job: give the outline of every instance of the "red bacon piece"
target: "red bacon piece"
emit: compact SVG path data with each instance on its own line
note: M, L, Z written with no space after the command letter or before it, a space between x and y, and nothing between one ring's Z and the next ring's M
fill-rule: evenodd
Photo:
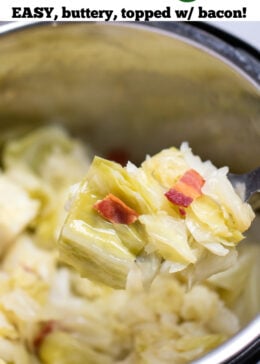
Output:
M165 195L169 201L179 206L186 207L188 207L191 203L193 200L191 197L187 196L180 192L176 191L176 189L175 188L171 188Z
M126 224L128 225L133 223L137 220L138 216L137 212L128 206L121 200L112 194L108 194L105 198L100 201L96 202L93 207L102 217L109 221L113 223Z
M165 193L165 195L169 201L176 205L182 207L179 209L180 213L184 216L186 212L183 208L187 208L192 202L195 199L202 195L201 189L205 182L203 178L199 173L192 169L191 169L184 173L184 174L178 181L169 191Z
M48 334L52 333L57 326L57 322L53 320L50 320L43 325L40 330L36 336L33 341L33 346L36 351L38 351L41 345L45 338Z
M199 173L192 169L190 169L181 177L174 187L177 191L181 192L186 195L194 199L202 195L201 189L204 185L205 181L201 175Z

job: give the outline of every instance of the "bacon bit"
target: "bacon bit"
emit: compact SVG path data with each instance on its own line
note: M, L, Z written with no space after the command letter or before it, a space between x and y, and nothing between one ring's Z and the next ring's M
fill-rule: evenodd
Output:
M182 193L194 199L202 195L201 189L205 182L205 181L199 173L192 169L190 169L183 175L175 185L174 187L177 191Z
M108 194L103 200L96 202L93 206L102 217L109 221L113 223L126 224L130 224L134 223L137 219L138 215L135 210L134 210L129 207L121 200L112 194Z
M192 202L195 199L202 195L201 189L205 182L205 181L199 173L192 169L189 169L169 191L165 193L165 195L169 201L178 206L180 206L179 211L182 216L186 215L185 207L186 209Z
M179 206L186 207L188 207L191 203L193 200L191 197L187 196L182 193L175 190L175 188L171 188L165 195L169 201Z
M186 212L185 208L179 207L179 211L180 215L185 216L186 216Z
M122 165L122 166L126 166L126 165L130 158L129 157L129 153L127 153L127 151L122 148L116 148L114 149L113 149L108 153L107 158L108 159L112 161L116 162Z
M57 326L57 322L53 320L46 322L41 328L37 335L36 336L33 341L33 346L36 351L38 351L40 347L46 336L53 332Z

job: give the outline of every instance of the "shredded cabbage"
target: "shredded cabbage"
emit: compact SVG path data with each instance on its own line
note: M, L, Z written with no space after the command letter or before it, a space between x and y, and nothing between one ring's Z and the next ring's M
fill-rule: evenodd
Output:
M1 251L0 272L0 364L64 364L68 363L119 364L186 364L213 349L238 331L245 322L259 312L260 298L258 293L260 247L246 244L237 250L236 246L253 215L249 207L238 200L220 203L216 193L227 186L224 178L216 179L222 188L215 184L203 187L208 191L187 208L185 217L181 217L177 208L164 198L164 192L190 167L196 169L208 181L217 170L210 162L203 162L193 155L186 143L179 150L172 148L147 159L140 169L129 162L126 168L97 157L89 169L87 182L80 183L90 163L91 154L59 127L47 127L7 143L3 156L4 169L0 176L0 205L5 214L0 214ZM116 226L96 214L92 207L97 199L101 199L112 191L138 211L140 217L135 224ZM57 247L57 239L66 215L65 204L69 214L59 244L60 256ZM69 265L62 263L61 257L90 277L84 279ZM95 282L99 280L108 284L128 289L120 290ZM239 216L233 216L237 207Z
M226 270L228 262L233 265L234 260L229 258L238 242L244 238L243 233L250 225L254 217L252 209L248 203L244 203L236 193L226 176L227 168L218 169L210 162L202 162L200 158L193 155L191 150L185 142L179 150L175 148L169 148L152 157L148 157L139 168L129 162L125 168L117 163L96 157L92 163L86 175L74 191L69 207L69 212L59 240L59 249L63 260L72 266L84 276L115 288L124 288L129 274L135 261L139 259L139 269L150 258L150 254L155 254L160 261L162 272L168 267L169 272L183 271L182 278L186 277L188 284L192 284L222 270L221 261ZM173 191L175 197L167 199L167 192L179 181L183 181L180 188L185 192ZM134 212L134 223L120 223L120 215ZM114 212L116 220L113 222L113 212L117 202L121 200L120 212ZM109 211L109 216L102 216Z
M22 232L25 227L29 226L34 219L37 215L39 209L39 205L37 201L31 198L25 190L21 187L15 183L8 177L3 174L0 177L0 233L1 239L0 254L4 251L9 244L11 242Z
M3 153L3 163L5 167L5 172L14 183L22 187L32 199L40 204L40 208L37 215L33 226L36 231L37 240L40 245L46 247L51 248L55 245L59 235L61 227L65 219L66 214L64 209L64 205L67 198L69 186L79 181L85 175L90 163L90 154L82 144L77 140L72 139L64 129L59 126L48 126L32 132L25 136L8 142L5 146Z

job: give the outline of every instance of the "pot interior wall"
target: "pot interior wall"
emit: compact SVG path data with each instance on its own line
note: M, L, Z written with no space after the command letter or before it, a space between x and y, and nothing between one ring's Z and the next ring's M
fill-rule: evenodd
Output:
M188 141L195 152L212 160L219 165L230 165L233 171L246 171L260 164L259 142L260 138L260 94L256 87L236 70L215 56L168 34L151 31L143 26L92 24L67 24L55 26L49 25L31 27L1 36L0 41L0 118L2 137L6 138L4 131L33 126L44 123L64 123L76 134L80 135L100 153L105 154L113 147L125 147L130 153L131 159L137 162L141 161L147 153L152 154L163 148L174 145L179 146L182 140Z

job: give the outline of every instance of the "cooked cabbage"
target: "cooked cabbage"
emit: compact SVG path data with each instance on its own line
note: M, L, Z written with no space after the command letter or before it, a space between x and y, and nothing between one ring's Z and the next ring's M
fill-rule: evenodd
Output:
M55 245L65 218L64 201L67 199L68 187L77 182L84 176L90 163L90 154L82 144L77 140L72 139L64 129L58 126L48 126L32 132L20 138L11 141L6 144L3 153L3 163L5 167L5 173L17 184L24 188L32 199L40 204L40 208L34 226L39 244L45 247L51 248Z
M113 162L96 157L82 181L73 191L73 196L69 205L69 213L63 228L59 242L59 248L62 260L71 265L84 276L115 288L125 288L128 276L137 260L140 270L152 254L157 255L162 271L181 272L183 277L191 284L210 275L228 267L228 263L233 264L235 255L233 254L234 248L244 237L242 233L249 228L254 216L250 205L242 201L233 188L227 177L228 168L217 169L211 162L202 162L200 158L193 155L188 145L184 143L179 150L175 148L164 150L153 157L148 157L139 168L130 163L125 167ZM203 274L199 272L203 266Z
M0 214L1 240L0 283L0 364L64 364L68 363L121 364L184 364L190 362L216 347L239 330L244 323L259 311L260 299L258 293L259 271L258 258L260 250L258 246L252 247L247 243L237 251L235 246L241 237L238 222L245 215L252 216L247 204L241 208L239 219L228 221L234 209L223 208L212 197L204 196L186 209L185 217L165 198L164 193L170 186L171 180L177 181L190 165L207 179L216 169L209 163L204 164L185 147L185 152L172 148L146 160L140 169L129 163L125 169L114 163L99 158L95 159L88 173L89 184L79 184L87 168L91 156L61 128L47 127L12 141L6 145L3 158L5 167L0 177L2 209L9 214ZM93 207L97 199L101 199L112 190L121 198L127 197L126 202L139 212L139 217L134 224L113 224L103 219ZM92 280L80 276L77 271L60 260L56 242L66 214L65 207L70 211L63 232L64 249L60 247L68 262L76 265L83 273L87 271ZM98 280L117 287L127 286L124 291L94 282ZM162 174L165 168L171 168L168 175ZM204 209L209 215L209 220L205 216ZM88 261L94 262L91 266L86 265ZM244 219L244 227L249 222Z
M8 244L18 236L23 230L26 227L32 222L37 215L39 208L39 204L37 200L31 198L25 190L20 186L12 181L9 177L2 173L0 176L0 234L1 240L0 253L2 253Z

